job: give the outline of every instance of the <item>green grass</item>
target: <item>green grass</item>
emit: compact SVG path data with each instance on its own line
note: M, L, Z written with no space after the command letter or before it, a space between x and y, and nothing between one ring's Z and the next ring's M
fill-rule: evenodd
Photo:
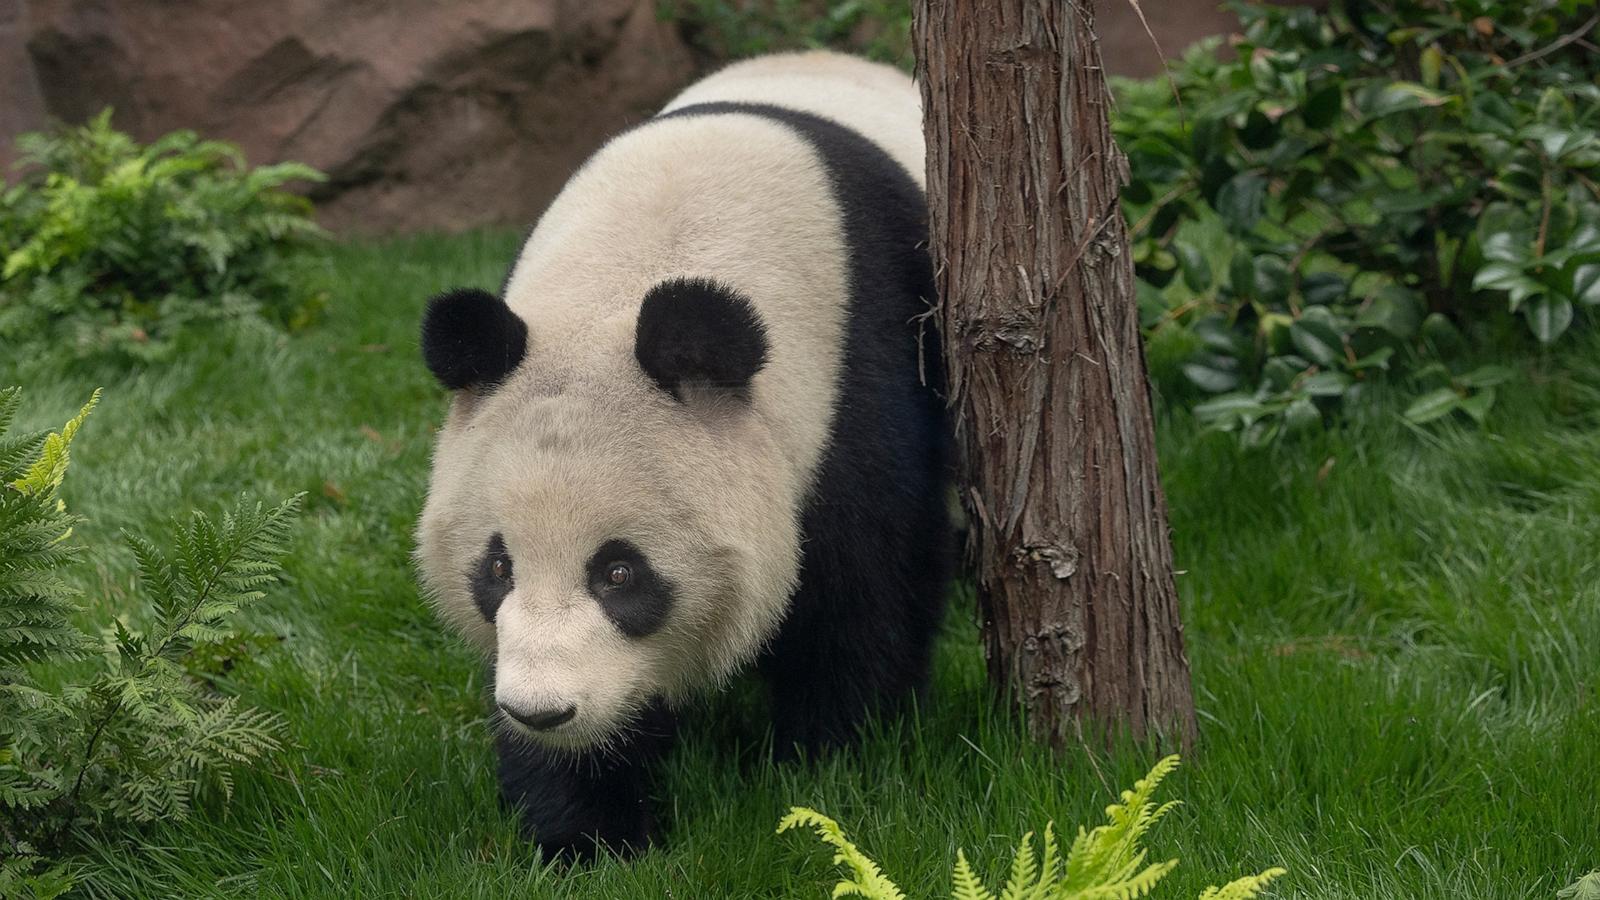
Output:
M956 847L993 873L1022 833L1046 822L1095 824L1107 802L1155 761L1150 747L1052 756L1027 742L1015 717L989 699L968 597L957 602L940 649L933 697L916 718L885 724L860 749L807 768L764 761L758 694L748 686L695 712L661 789L668 847L634 863L566 871L543 869L496 802L481 667L419 601L407 556L443 398L419 363L415 335L422 300L447 284L497 285L516 238L495 234L342 248L316 273L332 295L328 321L296 338L247 329L194 342L174 365L135 373L0 357L0 382L26 385L28 425L59 424L100 384L107 394L75 447L67 502L92 520L79 534L97 552L85 581L106 616L124 610L133 567L116 531L201 507L214 512L242 488L268 499L309 493L286 581L250 623L275 638L228 676L248 702L286 715L296 746L283 771L243 777L232 804L92 852L91 892L117 897L181 895L650 898L822 898L832 882L828 856L807 838L771 834L791 803L827 811L915 897L945 897ZM1184 860L1158 896L1194 897L1200 887L1279 863L1291 869L1277 896L1335 898L1544 898L1600 863L1600 340L1586 334L1558 357L1522 363L1488 428L1407 429L1388 399L1345 429L1247 456L1226 436L1199 434L1183 413L1163 412L1159 432L1202 729L1201 741L1164 793L1186 801L1151 837L1155 857Z

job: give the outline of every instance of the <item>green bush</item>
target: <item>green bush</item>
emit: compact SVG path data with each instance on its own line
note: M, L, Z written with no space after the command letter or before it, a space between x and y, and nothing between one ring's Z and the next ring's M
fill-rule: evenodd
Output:
M1153 798L1161 782L1178 766L1178 756L1166 757L1106 811L1109 822L1090 831L1080 827L1064 858L1052 825L1047 826L1042 843L1042 856L1035 853L1032 832L1023 837L1014 855L1008 876L998 895L988 889L959 849L952 876L952 900L1127 900L1145 896L1178 864L1178 860L1150 863L1141 841L1150 828L1178 803L1174 800L1157 806ZM798 827L811 827L820 840L836 849L834 863L846 867L849 877L835 884L831 897L859 896L868 900L906 900L904 893L845 835L837 822L811 809L795 807L779 822L779 833ZM1276 868L1204 891L1199 900L1249 900L1286 870Z
M205 794L231 795L234 770L279 751L281 726L276 716L242 706L207 685L209 658L235 638L231 622L276 580L288 530L298 509L298 498L270 509L242 500L218 522L197 514L177 532L175 553L166 554L145 538L128 535L148 608L114 620L96 635L85 632L73 622L84 613L81 596L64 577L83 557L71 540L78 517L68 512L58 495L68 464L68 449L99 395L57 434L10 436L21 393L14 388L0 392L0 859L0 897L50 894L71 884L70 874L60 865L37 871L64 851L81 831L109 824L183 818Z
M1316 425L1380 372L1406 370L1426 393L1408 415L1416 422L1460 411L1481 420L1508 371L1487 369L1458 375L1438 363L1470 332L1509 310L1520 315L1537 343L1556 341L1580 308L1600 305L1600 93L1593 53L1594 0L1334 0L1330 11L1235 4L1245 26L1233 59L1221 59L1215 41L1193 50L1163 79L1123 86L1115 126L1132 171L1127 203L1147 328L1189 328L1200 350L1183 370L1196 385L1220 396L1195 408L1201 418L1259 444L1296 428Z
M910 70L913 60L911 45L911 3L907 0L658 0L658 17L677 24L692 46L714 63L772 52L817 48L830 48L855 53Z
M144 359L160 358L170 351L172 338L196 321L259 315L285 328L303 325L321 304L290 268L294 252L322 239L324 233L311 221L309 201L279 189L290 180L322 180L315 170L295 162L249 169L236 147L180 130L143 147L111 127L109 110L81 127L25 135L17 142L28 177L21 184L0 188L0 343L47 342L81 356L109 352Z

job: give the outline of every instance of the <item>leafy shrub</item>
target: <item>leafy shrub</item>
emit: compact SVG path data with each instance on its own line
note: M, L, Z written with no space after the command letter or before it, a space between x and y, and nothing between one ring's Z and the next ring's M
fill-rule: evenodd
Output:
M713 61L724 61L772 52L813 48L831 48L855 53L910 70L913 60L911 45L911 3L907 0L658 0L658 15L664 20L676 22L693 47Z
M0 341L48 340L82 355L110 351L144 359L159 358L170 350L171 339L193 321L259 315L282 326L304 325L321 301L297 285L288 266L292 253L324 237L310 217L309 201L278 189L289 181L323 179L316 170L295 162L248 169L237 147L180 130L143 147L111 127L109 110L81 127L24 135L18 142L23 164L34 174L18 186L0 186Z
M234 769L270 755L281 747L277 717L245 707L207 687L197 676L207 653L232 638L231 620L276 580L288 530L298 508L298 497L271 509L242 500L218 522L198 514L177 532L175 552L166 554L145 538L128 535L148 603L146 628L118 619L97 635L86 634L72 620L83 612L81 597L63 575L83 557L70 541L77 519L57 496L68 466L68 448L99 397L98 393L58 434L13 436L8 433L19 404L19 389L0 390L0 859L0 896L46 894L71 882L60 865L38 873L42 858L59 853L79 829L112 823L184 818L198 798L207 793L231 795Z
M1553 342L1569 327L1576 308L1600 305L1600 94L1588 40L1600 18L1586 18L1595 0L1396 0L1384 4L1335 0L1330 11L1234 4L1245 25L1233 60L1220 59L1215 41L1193 50L1171 71L1173 84L1160 80L1125 87L1115 127L1133 172L1125 197L1134 232L1136 271L1148 285L1143 302L1147 326L1187 325L1203 349L1184 371L1198 387L1222 396L1197 408L1197 415L1257 443L1320 420L1378 372L1410 366L1460 342L1459 326L1488 319L1496 306L1520 314L1538 342ZM1459 398L1449 405L1440 393L1414 410L1418 419L1447 406L1481 418L1503 371L1458 375L1431 366L1419 375Z
M1087 832L1080 827L1063 860L1052 824L1046 827L1040 856L1035 853L1032 832L1023 837L1015 854L1005 883L998 896L986 887L959 849L953 872L952 900L1105 900L1143 897L1178 864L1177 860L1146 864L1147 852L1139 843L1151 827L1178 803L1174 800L1157 806L1152 798L1163 779L1178 766L1178 757L1171 756L1159 762L1147 776L1121 795L1121 802L1107 808L1109 823ZM905 894L861 851L846 837L837 822L811 809L795 807L779 822L778 833L797 827L809 827L836 852L834 863L846 867L850 876L834 885L832 897L857 896L873 900L905 900ZM1258 875L1241 878L1221 888L1208 888L1200 900L1246 900L1256 896L1265 885L1286 872L1275 867Z

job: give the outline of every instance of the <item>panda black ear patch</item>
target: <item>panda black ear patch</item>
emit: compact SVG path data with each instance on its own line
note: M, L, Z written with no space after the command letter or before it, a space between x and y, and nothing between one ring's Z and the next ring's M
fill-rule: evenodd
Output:
M521 362L526 351L527 326L500 298L480 289L459 289L438 295L429 302L422 323L421 346L426 365L443 386L451 390L498 384Z
M682 402L684 385L696 383L744 394L752 378L767 361L768 345L765 329L750 302L735 290L708 279L676 278L658 284L645 295L637 323L635 355L642 370L660 387Z

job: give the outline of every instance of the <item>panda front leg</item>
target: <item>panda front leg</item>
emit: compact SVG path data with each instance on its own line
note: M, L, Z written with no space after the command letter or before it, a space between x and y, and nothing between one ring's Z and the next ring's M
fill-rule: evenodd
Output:
M918 455L907 448L893 449L889 460L874 460L872 446L855 446L834 455L834 465L819 479L832 489L821 494L804 520L805 544L800 580L785 620L759 663L772 697L775 754L779 759L825 750L853 741L869 715L895 713L925 692L929 680L932 652L944 611L951 561L947 512L935 456L920 470L899 471L900 490L884 491L885 474L897 471L891 461L914 459Z
M641 853L659 840L649 795L659 763L674 742L675 720L659 703L646 712L625 737L604 748L577 754L543 748L526 738L502 733L496 736L502 802L519 814L524 833L549 857L578 862L590 861L603 849L628 857Z
M825 590L817 594L802 588L786 623L761 660L760 669L768 685L772 703L775 756L781 760L825 751L853 742L869 715L896 713L926 690L940 604L938 600L889 602L892 592L869 595ZM928 586L929 596L939 598L938 587Z

